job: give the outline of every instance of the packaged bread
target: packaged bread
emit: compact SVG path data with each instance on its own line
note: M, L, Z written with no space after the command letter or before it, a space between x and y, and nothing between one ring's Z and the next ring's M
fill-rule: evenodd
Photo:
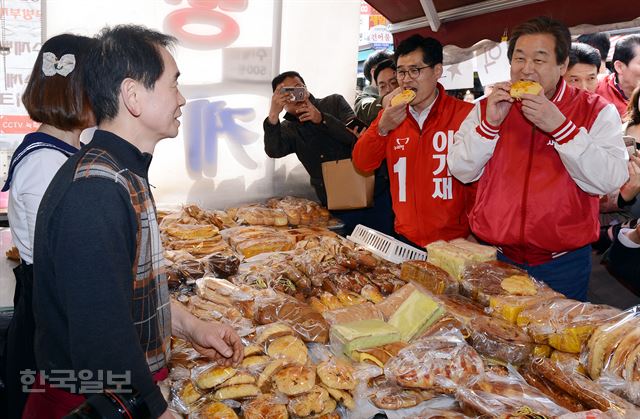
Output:
M289 415L286 407L287 399L285 398L279 398L273 394L261 394L254 399L247 402L242 406L242 409L245 419L288 419Z
M547 359L538 358L533 361L529 367L532 371L553 384L579 401L588 409L599 409L603 411L613 410L623 417L639 417L637 409L634 405L613 393L607 390L599 384L584 376L574 371L564 369L559 367L551 361Z
M405 342L409 342L416 336L439 319L445 311L439 303L421 291L416 290L406 299L389 319L388 323L400 330L401 340Z
M398 290L388 296L381 302L376 304L376 307L381 311L383 315L385 320L389 319L406 299L417 289L413 284L407 283Z
M275 198L266 202L268 207L282 209L287 216L289 224L293 226L302 225L326 225L330 218L330 212L325 208L316 202L297 197L287 196L281 199Z
M400 341L400 334L397 329L381 320L372 319L374 320L363 320L342 324L336 324L331 327L331 345L335 353L343 353L348 356L354 351L378 346L394 342Z
M586 367L589 376L603 385L607 389L622 395L635 404L640 404L640 316L638 307L636 306L611 319L607 322L597 327L592 334L582 352L581 357L582 362Z
M407 343L401 342L393 342L393 343L371 348L365 348L352 351L350 357L357 362L367 363L379 366L380 368L384 368L384 366L388 360L397 354L402 349L407 346Z
M378 389L369 396L371 402L378 408L386 410L399 410L414 407L426 400L430 400L438 396L437 393L430 391L418 389L411 389L403 388L394 384L389 384Z
M525 328L529 334L536 342L546 344L561 351L572 353L579 353L583 345L596 327L604 323L609 319L619 314L620 310L602 305L598 305L561 298L557 298L544 301L540 304L526 309L519 313L517 320L518 325Z
M531 338L524 332L515 326L501 319L491 317L484 315L472 318L468 325L470 336L471 345L480 353L488 357L515 365L521 364L529 360L533 353L535 348L535 344Z
M528 384L536 388L557 404L572 412L579 412L587 409L579 400L562 390L554 384L543 377L537 374L527 367L525 367L519 371L522 376Z
M446 332L441 334L422 338L407 346L387 362L384 369L386 378L403 387L431 390L443 393L454 393L457 387L467 385L485 371L482 360L478 353L466 343L460 332Z
M353 305L332 310L327 310L321 313L322 315L329 325L340 324L361 320L374 319L385 320L380 310L373 304L369 302L364 302L364 303Z
M489 261L495 259L495 252L485 250L484 247L478 249L469 242L464 243L458 240L457 245L451 242L437 241L426 246L429 262L447 271L451 276L457 280L462 279L462 274L465 268L469 263Z
M180 240L202 240L211 238L217 235L219 231L217 227L212 225L194 225L174 223L167 226L164 230L165 233L174 238Z
M488 262L478 262L470 263L465 269L461 279L461 286L462 294L480 303L484 306L491 306L493 298L493 310L498 312L505 319L515 323L514 315L516 316L524 307L536 304L542 300L562 296L553 291L546 285L530 277L527 272L513 265L500 261L490 261ZM506 299L500 297L511 297Z
M235 212L235 218L237 222L244 223L251 225L281 226L285 226L289 223L286 215L283 210L253 205L239 207Z
M557 404L536 388L529 385L518 376L509 374L505 376L490 374L486 375L468 387L461 387L457 389L455 396L467 414L478 415L482 417L498 417L502 418L517 417L528 417L533 418L546 417L550 418L569 413L567 409Z
M497 249L492 246L484 245L461 238L459 238L449 241L450 244L468 251L475 255L474 260L479 261L485 261L496 260L497 256Z
M401 278L407 282L413 282L419 287L421 287L434 294L454 293L458 293L459 289L458 281L451 276L447 271L427 261L410 260L402 263L401 274Z
M317 312L307 305L300 302L293 298L281 293L271 290L267 290L257 295L254 302L255 306L254 320L259 324L268 324L278 322L282 322L291 327L302 340L306 342L327 343L329 339L329 327L321 314Z

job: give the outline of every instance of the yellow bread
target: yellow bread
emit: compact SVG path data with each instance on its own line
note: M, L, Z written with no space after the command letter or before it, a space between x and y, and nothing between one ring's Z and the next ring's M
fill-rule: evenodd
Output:
M523 94L529 94L536 95L540 93L543 89L539 83L532 81L525 80L521 80L512 84L510 94L512 97L520 100Z
M416 93L412 90L407 89L395 96L391 99L391 106L396 106L400 104L407 104L411 102L415 97Z

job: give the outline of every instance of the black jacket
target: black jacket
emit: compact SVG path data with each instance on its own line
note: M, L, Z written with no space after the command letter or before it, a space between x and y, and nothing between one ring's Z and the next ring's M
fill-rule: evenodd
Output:
M296 116L288 113L284 115L284 120L275 125L270 124L267 117L263 124L265 134L264 139L266 155L273 158L280 158L295 153L309 174L311 184L315 189L317 195L322 204L326 206L326 194L322 178L321 162L350 158L353 145L357 138L345 127L345 123L355 117L353 110L341 95L335 94L318 100L311 95L310 102L322 113L323 119L319 125L311 122L300 122Z

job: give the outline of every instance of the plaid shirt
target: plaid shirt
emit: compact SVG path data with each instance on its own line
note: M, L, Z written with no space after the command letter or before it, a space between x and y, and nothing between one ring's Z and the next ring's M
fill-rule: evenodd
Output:
M77 166L74 180L90 177L100 177L112 180L123 187L129 194L138 222L136 254L132 269L133 289L132 316L150 371L154 373L166 366L169 359L171 327L170 301L164 265L163 250L160 239L155 204L147 180L127 169L122 169L107 151L95 148L87 151Z

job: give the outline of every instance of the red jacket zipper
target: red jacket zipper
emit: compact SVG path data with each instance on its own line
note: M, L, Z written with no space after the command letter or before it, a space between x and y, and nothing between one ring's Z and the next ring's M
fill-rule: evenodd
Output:
M530 146L529 149L529 155L524 185L523 198L522 196L521 213L520 242L522 244L526 243L525 242L525 226L527 210L528 187L529 183L532 164L534 147L535 135L536 130L535 125L532 129ZM528 263L527 259L526 250L523 246L522 251L522 259L525 264Z

